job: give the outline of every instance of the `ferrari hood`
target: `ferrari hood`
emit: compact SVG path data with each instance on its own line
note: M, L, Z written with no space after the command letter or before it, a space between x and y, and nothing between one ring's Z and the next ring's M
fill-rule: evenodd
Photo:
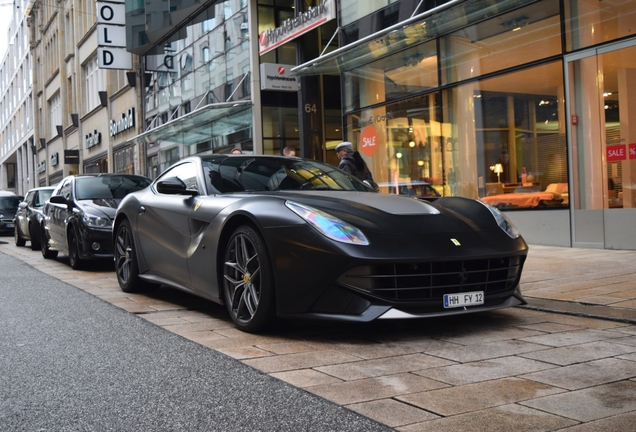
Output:
M423 201L413 198L396 195L388 195L376 193L354 192L312 191L310 195L328 201L333 201L348 202L349 205L364 206L386 213L394 215L432 215L441 213L436 208Z

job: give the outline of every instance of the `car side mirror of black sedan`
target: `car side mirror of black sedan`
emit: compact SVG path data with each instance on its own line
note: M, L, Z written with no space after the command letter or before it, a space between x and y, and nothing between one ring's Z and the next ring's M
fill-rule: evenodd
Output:
M60 195L55 195L57 196L53 196L48 200L52 203L55 204L63 204L68 206L69 202L68 201L64 196Z
M162 194L179 195L192 195L190 196L198 195L198 191L189 189L188 190L186 184L182 180L177 177L169 177L156 183L156 187L157 191Z

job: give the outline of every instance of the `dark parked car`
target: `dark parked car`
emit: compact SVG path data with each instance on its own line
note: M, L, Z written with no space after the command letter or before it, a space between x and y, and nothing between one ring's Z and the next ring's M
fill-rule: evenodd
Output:
M70 175L63 179L53 192L43 211L44 221L42 233L41 250L44 258L55 258L60 251L68 256L70 266L74 269L80 269L85 260L113 259L112 222L118 205L127 194L146 188L152 182L147 177L123 174Z
M0 195L0 234L3 235L13 234L15 223L14 221L16 212L19 204L24 197L3 191Z
M519 281L528 248L518 231L499 210L476 200L456 197L438 198L432 203L423 199L377 193L346 173L324 163L296 158L246 155L189 157L168 168L149 188L127 195L119 206L113 228L116 272L121 289L129 293L154 284L165 284L226 305L235 326L246 331L260 331L277 317L365 322L385 318L411 318L468 313L496 309L526 303L519 290Z
M28 191L26 196L23 201L19 203L15 218L15 232L14 230L15 244L18 246L24 246L26 241L30 241L32 250L40 250L41 246L40 239L41 229L43 218L42 210L46 201L50 198L54 187L38 187Z

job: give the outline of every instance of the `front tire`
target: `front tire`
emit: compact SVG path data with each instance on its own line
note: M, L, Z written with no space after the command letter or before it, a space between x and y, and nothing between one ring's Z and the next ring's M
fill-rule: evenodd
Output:
M25 246L25 240L22 236L20 232L18 227L18 223L16 222L14 230L14 235L15 245L19 247L21 247Z
M248 226L242 226L234 231L226 247L223 271L223 289L226 306L236 327L247 332L257 332L263 330L272 323L276 315L275 306L275 292L271 266L269 256L263 239L255 230Z
M150 284L146 283L139 278L139 271L133 234L129 220L124 220L118 225L115 237L114 254L115 266L118 282L122 291L129 293L140 292Z
M41 233L41 250L42 254L45 259L54 259L58 256L58 251L50 250L48 241L45 229L42 226Z
M80 259L79 246L77 236L73 227L70 227L68 234L69 262L70 265L73 270L79 270L83 268L83 262L81 258Z

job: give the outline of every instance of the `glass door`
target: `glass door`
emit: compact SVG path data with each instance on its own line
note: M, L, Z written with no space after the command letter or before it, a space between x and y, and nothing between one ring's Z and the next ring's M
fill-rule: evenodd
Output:
M616 44L575 54L566 58L566 86L568 90L569 138L571 182L570 198L572 213L572 246L613 249L636 249L636 230L632 229L636 216L636 40L625 43Z

